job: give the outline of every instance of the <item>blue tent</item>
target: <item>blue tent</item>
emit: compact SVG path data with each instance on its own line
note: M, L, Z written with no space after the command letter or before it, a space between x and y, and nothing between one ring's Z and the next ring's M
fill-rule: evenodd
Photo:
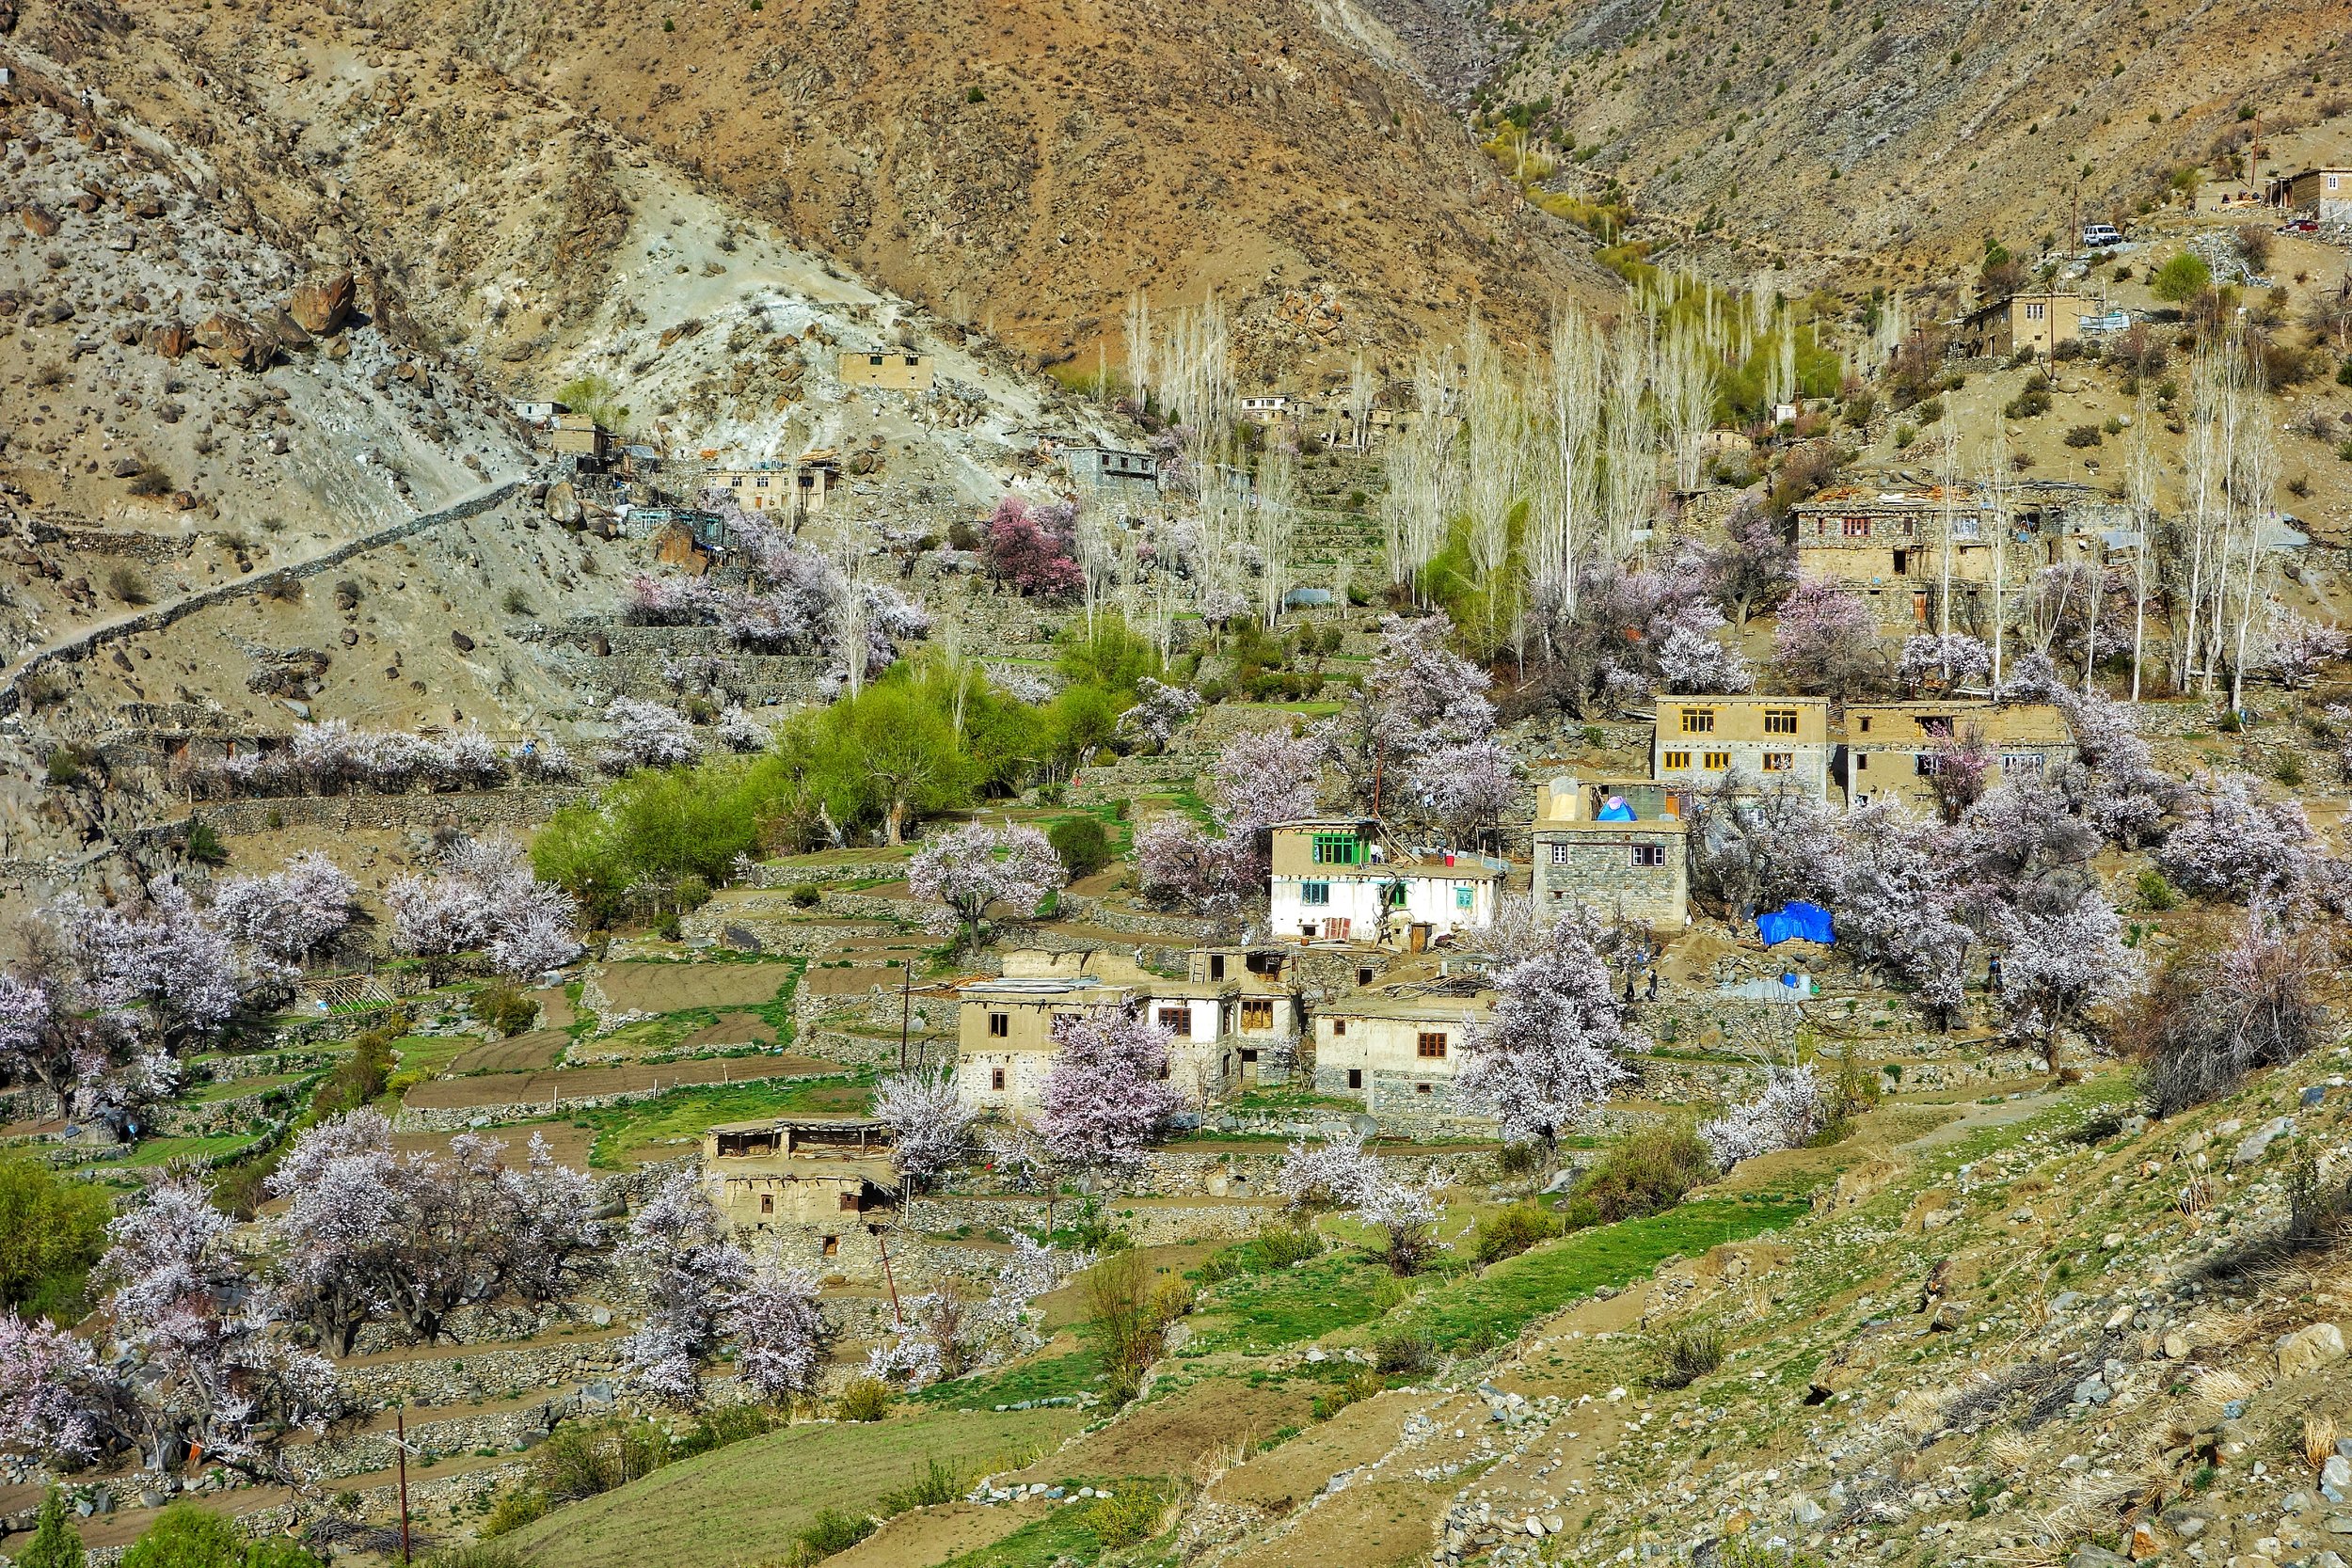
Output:
M1835 942L1833 922L1828 911L1811 902L1794 901L1778 911L1768 912L1757 917L1757 931L1767 946L1789 940L1804 940L1824 944Z
M1635 814L1628 803L1620 797L1612 796L1609 800L1597 815L1596 820L1613 822L1637 820Z

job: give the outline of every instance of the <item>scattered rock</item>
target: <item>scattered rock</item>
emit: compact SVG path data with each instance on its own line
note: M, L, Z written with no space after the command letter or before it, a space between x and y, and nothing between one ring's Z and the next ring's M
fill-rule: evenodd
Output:
M2292 1117L2280 1117L2267 1123L2241 1142L2233 1156L2233 1164L2246 1165L2259 1162L2276 1139L2293 1132L2295 1124Z
M2343 1361L2347 1354L2342 1329L2332 1323L2319 1323L2281 1337L2276 1344L2279 1374L2283 1378L2290 1378Z
M356 296L354 277L347 270L297 287L290 296L285 310L306 332L325 337L337 332L348 320Z
M60 223L56 216L38 205L28 204L22 209L21 216L25 230L36 238L44 239L53 237L59 232Z
M256 372L266 368L275 353L275 341L251 323L226 312L218 312L199 324L195 331L195 345L205 350L216 369L226 370L234 368Z
M2130 1568L2130 1560L2110 1550L2087 1544L2077 1547L2067 1562L2067 1568Z
M476 644L474 640L462 631L453 630L451 634L451 642L460 653L469 653L475 650Z
M545 499L546 513L550 520L565 526L579 525L584 515L584 510L571 481L561 481L549 486Z
M167 359L178 360L197 345L194 332L183 323L172 322L157 325L149 328L145 336L145 347Z

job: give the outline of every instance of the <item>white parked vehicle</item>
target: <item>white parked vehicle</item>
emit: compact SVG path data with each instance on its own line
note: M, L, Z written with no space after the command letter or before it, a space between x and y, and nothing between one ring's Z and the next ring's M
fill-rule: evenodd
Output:
M2124 236L2111 224L2092 224L2085 227L2082 232L2082 245L2088 248L2105 248L2124 244Z

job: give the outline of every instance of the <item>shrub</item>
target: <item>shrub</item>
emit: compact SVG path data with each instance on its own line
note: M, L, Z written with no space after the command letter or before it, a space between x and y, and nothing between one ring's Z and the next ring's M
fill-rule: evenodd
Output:
M492 1540L453 1545L432 1552L421 1560L424 1568L526 1568L526 1560L517 1548L509 1544ZM490 1533L486 1522L483 1528L485 1534Z
M135 570L127 565L118 564L109 571L106 578L108 593L119 601L132 606L144 606L152 602L151 593L143 578Z
M2298 1059L2317 1043L2326 1025L2326 1011L2314 995L2320 959L2307 939L2265 928L2266 916L2255 911L2247 929L2230 948L2169 966L2120 1021L2118 1040L2141 1062L2141 1101L2153 1116L2169 1117L2231 1093L2253 1070Z
M185 841L185 852L190 860L208 865L218 865L226 862L228 854L215 830L208 823L199 818L191 818Z
M1116 1549L1149 1540L1159 1531L1161 1520L1167 1510L1167 1500L1158 1493L1143 1486L1134 1486L1099 1500L1089 1510L1087 1521L1103 1547Z
M473 995L472 1007L475 1016L502 1037L519 1034L531 1028L539 1016L540 1005L536 1000L511 984L500 983L484 987Z
M2212 274L2209 265L2194 252L2184 251L2166 261L2153 276L2151 286L2155 297L2168 303L2178 305L2190 302L2212 286Z
M511 1532L546 1515L552 1504L545 1492L532 1485L510 1485L498 1492L490 1510L479 1528L479 1533L485 1538L492 1538Z
M63 1492L53 1483L46 1491L40 1509L31 1541L22 1548L15 1560L19 1568L84 1568L86 1558L81 1538L73 1525Z
M822 891L818 884L812 882L802 882L791 887L788 896L794 906L804 910L816 907L821 900Z
M80 756L72 747L59 746L51 750L46 764L46 777L50 784L62 787L69 787L82 781L85 769Z
M1371 1347L1376 1368L1384 1373L1418 1374L1428 1370L1435 1362L1436 1347L1434 1338L1428 1331L1408 1325L1395 1325L1375 1335Z
M2029 383L2026 388L2004 406L2004 416L2010 419L2018 420L2037 417L2047 412L2051 405L2051 399L2045 388L2036 387Z
M1284 1267L1317 1257L1326 1249L1325 1237L1309 1223L1291 1224L1276 1223L1263 1227L1256 1239L1257 1247L1267 1263L1276 1267Z
M592 1421L561 1422L532 1452L532 1470L541 1489L552 1501L571 1501L606 1493L653 1472L668 1460L669 1438L662 1429L649 1421L613 1417Z
M1140 1390L1143 1375L1163 1352L1168 1326L1192 1307L1190 1286L1174 1277L1154 1286L1151 1267L1139 1252L1125 1249L1094 1265L1081 1277L1091 1321L1105 1366L1106 1399L1114 1405L1123 1404Z
M2063 438L2065 445L2071 448L2081 449L2100 446L2103 440L2103 433L2097 424L2079 424L2070 428Z
M1725 1354L1722 1331L1712 1326L1686 1326L1664 1337L1653 1347L1658 1365L1650 1379L1651 1386L1662 1389L1683 1388L1720 1369Z
M23 1309L32 1316L49 1315L62 1322L77 1321L87 1274L105 1249L104 1229L112 1210L105 1190L91 1184L60 1180L44 1163L20 1156L0 1159L0 1310Z
M141 498L151 498L166 494L173 488L171 478L167 472L155 464L144 463L130 478L128 488L130 495Z
M532 613L532 608L523 588L516 586L508 589L501 601L502 607L507 613L526 616Z
M1523 1178L1534 1174L1542 1166L1543 1146L1532 1139L1504 1144L1496 1153L1493 1160L1498 1174L1504 1178Z
M839 1553L856 1544L873 1532L875 1527L871 1520L830 1508L821 1509L795 1540L802 1552L802 1560L813 1562Z
M1311 1408L1311 1416L1318 1420L1327 1420L1348 1406L1384 1391L1386 1385L1379 1373L1369 1368L1359 1368L1339 1386L1316 1397Z
M123 1568L317 1568L318 1560L301 1546L283 1539L250 1539L243 1536L228 1519L207 1512L191 1501L182 1500L168 1505L120 1559Z
M1617 1145L1571 1189L1565 1216L1570 1227L1582 1227L1645 1216L1676 1206L1688 1192L1715 1176L1714 1162L1706 1146L1687 1125L1639 1132Z
M1048 841L1073 880L1090 875L1110 863L1112 853L1107 835L1101 822L1092 816L1078 816L1057 822L1047 832Z
M1480 1264L1487 1264L1519 1255L1539 1242L1562 1235L1564 1227L1559 1216L1531 1201L1520 1201L1480 1222L1472 1246L1473 1256Z
M934 1457L928 1460L907 1487L885 1492L881 1499L882 1510L893 1514L919 1507L942 1505L957 1501L964 1494L965 1478L951 1463Z
M892 1398L890 1386L880 1378L861 1376L850 1381L844 1388L836 1403L836 1417L842 1420L855 1422L880 1421L887 1413Z
M2280 783L2291 787L2300 785L2305 780L2305 769L2299 753L2289 752L2281 755L2274 769L2274 775Z

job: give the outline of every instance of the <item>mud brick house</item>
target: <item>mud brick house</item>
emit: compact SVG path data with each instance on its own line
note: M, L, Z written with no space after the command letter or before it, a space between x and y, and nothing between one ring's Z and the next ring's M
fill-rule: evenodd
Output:
M835 451L825 449L809 451L794 464L768 461L739 467L713 467L705 470L701 488L725 492L741 510L754 513L783 512L795 518L824 513L831 494L839 482L840 465Z
M1837 581L1860 594L1880 625L1892 628L1933 626L1942 624L1941 595L1948 577L1955 629L1973 630L1988 621L1997 524L1974 490L1958 486L1948 498L1940 485L1890 491L1850 486L1828 491L1793 508L1799 574ZM1948 568L1944 546L1948 530L1950 546Z
M1270 875L1271 929L1278 937L1343 941L1420 950L1436 940L1491 923L1505 872L1504 862L1463 854L1412 854L1389 848L1375 819L1362 817L1305 818L1274 826Z
M934 369L931 356L899 351L842 352L838 363L838 377L845 388L915 393L930 392L934 384Z
M2323 224L2352 223L2352 166L2310 167L2293 174L2277 176L2268 181L2266 195L2271 204L2285 209L2290 217L2314 220Z
M735 1235L779 1247L787 1261L856 1283L880 1284L882 1279L881 1245L873 1230L888 1219L896 1201L896 1179L888 1156L890 1134L887 1125L866 1117L773 1117L716 1125L704 1135L701 1181Z
M1171 1035L1167 1078L1189 1104L1213 1104L1244 1082L1244 1069L1285 1068L1295 1053L1301 1023L1295 1003L1286 996L1247 995L1238 978L1175 978L1145 970L1128 956L1101 952L1059 953L1017 951L1005 956L1003 976L966 984L959 990L958 1086L963 1101L980 1111L1021 1120L1036 1115L1057 1046L1054 1028L1058 1018L1104 1007L1139 1011Z
M1846 789L1851 809L1896 800L1925 813L1937 809L1934 778L1938 742L1945 736L1972 731L1983 736L1995 760L1987 786L2025 777L2048 777L2075 760L2075 739L2062 711L2050 705L1996 705L1989 701L1947 701L1852 705L1847 708L1843 747Z
M1317 1093L1359 1099L1375 1117L1457 1117L1463 1115L1454 1091L1465 1037L1473 1020L1492 1010L1494 994L1466 981L1439 982L1430 986L1404 986L1356 994L1318 1011L1314 1020L1314 1081Z
M612 448L612 435L588 415L565 411L552 413L543 426L550 451L560 456L568 456L600 466L611 458Z
M1828 734L1828 699L1816 697L1762 697L1748 695L1697 695L1659 698L1653 741L1653 777L1659 784L1688 788L1709 787L1735 774L1741 784L1762 788L1792 784L1819 800L1826 800L1834 751Z
M1984 306L1964 317L1955 341L1964 356L2007 358L2028 347L2043 359L2061 342L2080 341L2083 318L2099 313L2096 303L2077 294L2050 292L2021 293Z
M1580 907L1641 922L1660 931L1679 932L1688 920L1688 829L1680 797L1661 790L1656 805L1633 800L1607 786L1563 777L1550 780L1539 793L1533 832L1533 895L1538 912L1564 912Z

